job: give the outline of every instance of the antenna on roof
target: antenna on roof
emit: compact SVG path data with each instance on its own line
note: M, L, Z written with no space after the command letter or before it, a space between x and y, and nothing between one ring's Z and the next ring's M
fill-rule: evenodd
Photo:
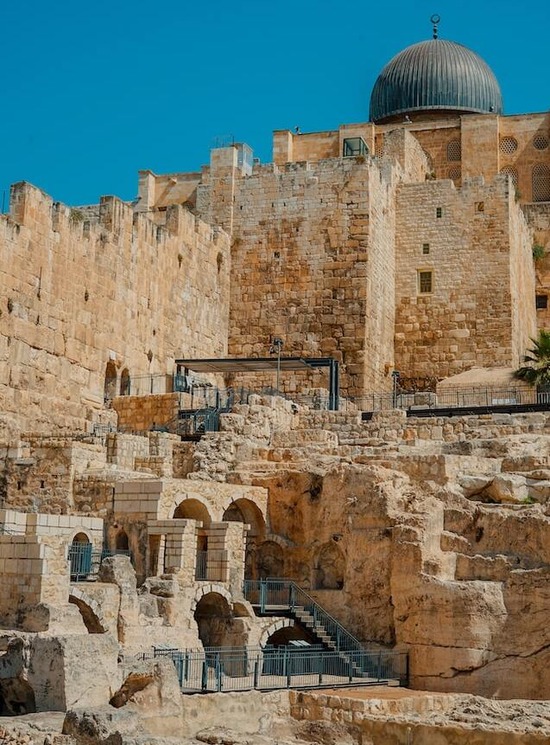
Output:
M433 39L437 39L438 37L438 26L441 20L439 15L435 14L431 16L430 21L432 22L433 26Z

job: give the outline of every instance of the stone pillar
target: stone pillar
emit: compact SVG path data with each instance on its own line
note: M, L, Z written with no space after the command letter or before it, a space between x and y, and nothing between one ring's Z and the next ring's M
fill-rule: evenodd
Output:
M186 585L191 585L195 580L195 573L197 554L197 531L203 524L199 521L188 519L154 520L148 523L148 536L157 535L161 536L161 545L159 549L158 570L159 574L167 573L176 574L179 581Z
M207 576L209 581L217 581L228 583L232 592L237 592L241 590L244 579L245 563L246 534L250 526L237 522L220 522L211 524L208 533Z

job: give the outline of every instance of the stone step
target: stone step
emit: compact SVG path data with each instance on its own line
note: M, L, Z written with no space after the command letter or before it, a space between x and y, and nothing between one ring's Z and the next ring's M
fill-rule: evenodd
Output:
M303 447L312 444L318 444L338 446L338 435L328 430L320 429L314 429L305 429L277 432L273 434L272 441L273 448L282 447L286 448L293 447Z

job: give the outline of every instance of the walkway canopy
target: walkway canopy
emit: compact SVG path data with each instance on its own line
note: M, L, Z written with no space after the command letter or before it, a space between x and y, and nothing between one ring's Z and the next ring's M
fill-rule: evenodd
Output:
M285 372L309 370L325 367L329 369L329 410L338 410L339 394L339 362L330 357L316 358L292 357L280 357L276 356L264 358L230 358L208 359L176 359L176 374L181 375L188 371L200 373L252 373L270 371L277 372Z

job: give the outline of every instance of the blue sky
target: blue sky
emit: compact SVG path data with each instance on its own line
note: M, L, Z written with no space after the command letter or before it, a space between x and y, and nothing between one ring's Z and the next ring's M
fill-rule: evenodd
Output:
M356 0L339 3L326 0L280 0L276 4L257 0L222 0L146 2L139 0L97 0L93 3L33 0L6 0L2 13L4 70L0 124L0 197L13 181L28 180L59 200L73 205L97 202L101 194L113 194L131 200L137 192L137 170L147 168L159 172L195 170L208 161L210 148L225 138L248 142L263 162L271 159L271 130L300 126L303 132L335 128L342 123L367 121L370 90L381 68L398 50L431 36L430 15L441 14L440 37L460 42L478 52L494 70L502 88L506 114L550 110L548 43L549 4L545 2L435 1L372 3Z

